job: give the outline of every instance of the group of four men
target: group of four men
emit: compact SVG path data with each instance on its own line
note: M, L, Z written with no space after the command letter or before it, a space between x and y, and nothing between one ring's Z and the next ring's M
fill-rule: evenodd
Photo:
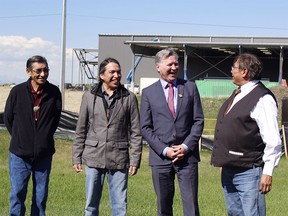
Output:
M200 160L198 143L203 131L204 119L200 97L195 83L178 78L179 68L178 55L171 47L159 51L155 57L156 68L160 76L160 80L142 90L140 113L136 96L121 85L121 66L115 58L107 58L99 65L99 83L83 95L73 144L72 163L76 172L82 172L82 164L85 164L86 182L86 198L85 215L99 215L99 207L105 175L107 175L112 212L113 216L127 215L127 191L128 175L135 175L140 165L142 149L142 135L149 144L149 165L151 166L154 189L157 196L157 216L173 215L173 199L175 191L174 179L177 174L183 206L183 216L200 215L198 203L198 164ZM231 71L233 82L240 88L223 105L219 112L215 131L214 146L210 163L217 167L221 167L222 183L228 215L266 215L264 195L270 191L272 186L272 174L279 161L281 153L281 142L278 129L277 117L278 111L275 96L260 82L262 66L257 57L251 54L241 54L234 59ZM53 155L55 151L53 135L57 128L61 112L61 94L58 88L47 81L49 70L47 60L41 56L34 56L28 59L26 67L29 78L27 82L15 86L11 91L6 103L4 115L5 124L12 137L9 151L9 162L11 186L10 203L10 215L24 215L28 181L32 172L33 188L31 215L45 215L50 170Z

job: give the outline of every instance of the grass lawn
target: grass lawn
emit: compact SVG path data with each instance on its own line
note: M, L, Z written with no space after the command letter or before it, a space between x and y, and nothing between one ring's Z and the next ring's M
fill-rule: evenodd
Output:
M76 216L83 215L85 200L85 176L84 172L76 174L72 168L71 159L71 147L72 141L56 139L56 153L53 159L53 166L51 174L48 203L47 204L47 216ZM199 198L200 212L202 216L213 216L217 215L222 216L226 214L223 195L220 183L219 169L209 166L211 152L207 151L201 151L201 161L199 164ZM137 176L129 177L128 202L128 216L152 216L156 215L156 199L153 188L150 169L148 165L148 148L144 146L142 164ZM288 160L282 157L279 167L275 171L273 179L273 190L266 196L267 206L267 215L274 216L286 216L288 211L287 203L288 191L286 187L288 176L287 168ZM6 131L0 131L0 204L0 215L8 215L9 211L9 195L10 187L8 171L8 163L7 159L9 142L10 137ZM105 185L100 207L100 216L111 215L108 194L106 185ZM174 216L182 216L181 200L177 184L174 202ZM30 214L31 196L31 184L30 184L26 202L27 212L26 216Z

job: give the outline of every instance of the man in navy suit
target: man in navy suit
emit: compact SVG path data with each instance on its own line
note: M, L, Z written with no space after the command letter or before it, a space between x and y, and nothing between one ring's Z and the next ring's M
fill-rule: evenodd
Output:
M158 52L155 57L156 68L160 75L160 80L142 90L140 113L141 131L143 136L149 144L149 164L152 170L152 175L155 192L157 196L158 216L164 216L173 215L173 199L175 191L175 187L174 183L175 175L177 175L183 204L183 216L190 216L199 215L198 198L198 163L200 160L198 142L203 130L204 120L200 97L195 83L177 78L179 68L178 59L178 55L173 49L169 48ZM172 99L173 105L169 106Z

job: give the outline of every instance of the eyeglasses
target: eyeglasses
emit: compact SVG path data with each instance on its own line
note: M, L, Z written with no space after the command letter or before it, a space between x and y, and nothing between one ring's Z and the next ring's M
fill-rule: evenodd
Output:
M231 67L232 71L234 69L240 68L232 65Z
M42 70L45 74L49 73L49 68L40 68L38 69L31 69L31 71L35 72L37 74L41 74L42 72Z

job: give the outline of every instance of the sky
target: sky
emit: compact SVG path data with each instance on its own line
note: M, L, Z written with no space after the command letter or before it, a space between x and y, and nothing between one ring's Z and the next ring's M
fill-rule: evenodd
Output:
M111 0L107 1L95 0L66 0L66 47L65 82L72 83L78 83L77 75L79 71L77 59L72 53L73 48L98 48L98 34L133 34L156 35L213 36L288 37L288 0L282 0L237 0L180 0L176 1L168 0L144 0L135 1L127 0ZM26 60L33 55L42 55L46 57L50 66L49 82L59 85L61 73L62 22L63 0L0 0L1 5L0 10L0 84L18 84L27 80L26 67Z

